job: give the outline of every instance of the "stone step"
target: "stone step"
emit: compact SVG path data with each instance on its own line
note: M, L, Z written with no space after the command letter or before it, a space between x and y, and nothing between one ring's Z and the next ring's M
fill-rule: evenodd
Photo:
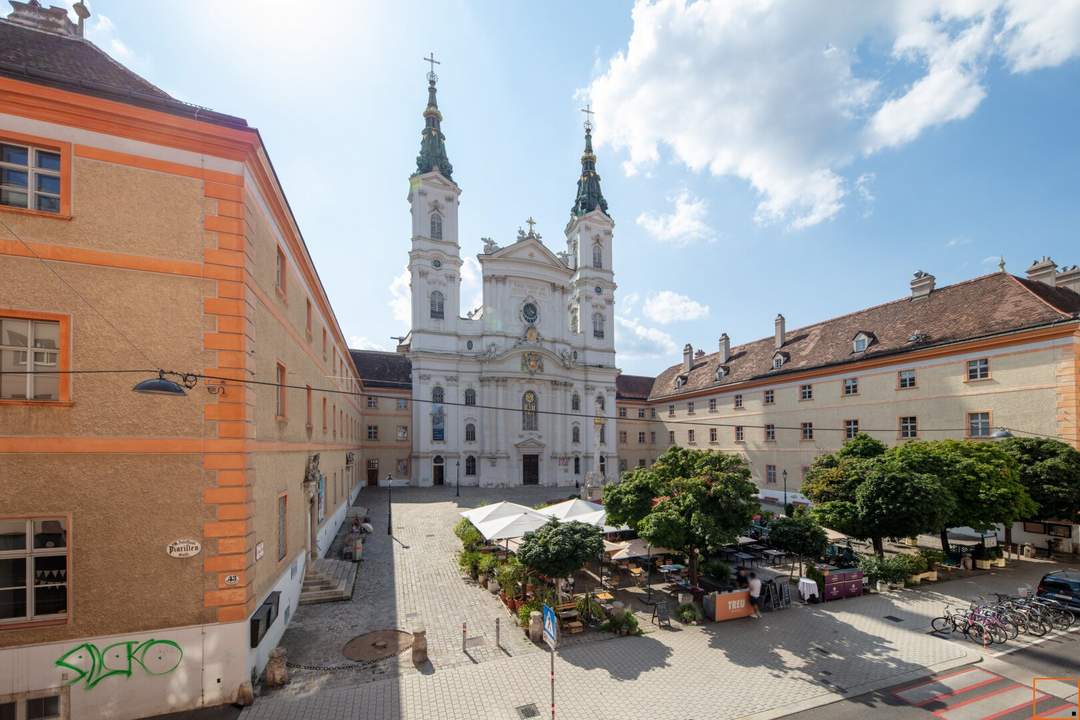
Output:
M352 562L323 558L312 562L306 572L302 586L300 604L311 604L351 599L358 566Z

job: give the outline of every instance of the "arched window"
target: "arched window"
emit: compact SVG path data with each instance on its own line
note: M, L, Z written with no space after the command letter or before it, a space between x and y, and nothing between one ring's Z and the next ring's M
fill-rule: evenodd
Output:
M580 396L576 393L572 395L571 406L573 411L580 411Z
M522 430L533 431L538 430L537 404L537 394L531 390L524 393L522 397Z
M604 456L600 456L599 463L600 463L599 468L601 476L606 476L606 459Z
M437 212L431 214L430 223L430 235L432 239L441 240L443 237L443 221L441 215Z
M575 307L570 309L570 330L573 334L579 332L579 313L578 308Z
M581 442L581 433L580 428L577 424L572 427L572 442L576 444Z
M465 427L465 442L476 442L476 429L475 424L471 423L467 423Z
M581 470L580 457L574 457L574 475L581 475Z
M430 300L430 317L434 319L444 319L444 295L439 291L435 291L431 293Z
M601 339L605 337L605 318L603 313L595 313L593 316L593 332L594 338L598 338ZM441 311L439 317L442 317Z
M432 391L432 402L438 404L444 403L444 389L440 386L435 386Z
M596 398L596 405L599 410L603 411L606 409L604 396L598 395Z
M477 474L476 469L476 458L473 456L467 456L465 463L465 476L474 476Z
M593 267L596 268L603 268L603 249L601 243L598 242L593 245L592 253Z
M464 401L465 406L476 406L476 393L473 388L469 388L465 390Z
M599 440L600 444L606 444L606 432L605 434L606 424L599 424Z

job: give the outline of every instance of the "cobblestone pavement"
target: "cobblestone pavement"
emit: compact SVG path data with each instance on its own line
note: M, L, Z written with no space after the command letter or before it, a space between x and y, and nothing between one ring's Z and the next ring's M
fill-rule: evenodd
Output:
M301 607L283 640L293 664L334 666L344 662L339 649L353 636L379 628L408 628L417 619L427 627L431 664L417 671L406 654L362 671L317 672L293 669L289 687L263 696L242 714L242 720L361 718L367 720L520 718L517 708L534 703L543 718L549 714L548 652L529 643L494 596L462 580L452 557L459 544L451 531L459 510L506 498L530 504L566 496L562 489L538 488L507 490L465 488L457 501L450 489L394 489L394 541L386 536L386 490L364 489L357 502L369 508L376 533L370 538L352 602ZM926 590L909 590L792 609L752 620L659 630L643 636L577 644L559 651L556 663L558 717L570 720L685 720L740 717L771 718L926 674L980 659L975 645L949 642L927 633L930 619L939 614L944 603L964 603L973 596L995 590L1014 593L1019 584L1037 581L1048 566L1024 561L1019 566L977 578L941 583ZM494 647L494 618L502 618L505 653ZM461 620L467 621L472 641L468 656L461 652Z

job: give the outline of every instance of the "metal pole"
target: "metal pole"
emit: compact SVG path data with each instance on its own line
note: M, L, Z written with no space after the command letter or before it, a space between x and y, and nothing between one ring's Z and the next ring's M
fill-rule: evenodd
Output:
M388 474L387 480L388 482L388 521L387 534L392 536L392 482L393 484L392 474Z
M497 648L501 648L500 627L500 618L496 617L495 624L496 646Z
M556 712L555 707L555 649L552 645L550 649L550 671L551 693L551 720L555 720L555 716Z
M782 473L784 486L784 514L786 515L787 511L788 501L787 486L788 472L785 468Z
M456 483L455 496L458 497L460 496L460 457L456 462Z
M466 622L462 622L462 652L467 654L466 645L466 635L467 629Z

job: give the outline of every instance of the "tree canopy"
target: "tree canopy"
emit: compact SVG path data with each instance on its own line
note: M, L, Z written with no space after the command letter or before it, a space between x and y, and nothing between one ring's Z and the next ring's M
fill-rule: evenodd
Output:
M796 556L800 563L800 575L803 558L814 558L823 555L829 542L825 531L813 516L803 512L791 517L781 517L769 522L769 544Z
M606 488L604 498L608 521L614 524L627 524L649 543L678 550L688 556L691 582L697 584L697 564L700 551L733 542L751 523L754 513L758 511L757 488L751 480L749 468L741 457L722 453L674 447L667 450L650 468L639 468L627 474L621 482Z
M553 579L569 576L583 566L587 561L598 557L603 549L602 535L599 528L576 521L561 523L554 518L535 531L526 534L517 552L517 557L521 564L535 572Z
M1037 506L1032 512L1031 517L1075 521L1080 513L1080 452L1071 446L1057 440L1041 438L1015 437L999 442L998 446L1013 457L1018 463L1019 481L1025 488Z

